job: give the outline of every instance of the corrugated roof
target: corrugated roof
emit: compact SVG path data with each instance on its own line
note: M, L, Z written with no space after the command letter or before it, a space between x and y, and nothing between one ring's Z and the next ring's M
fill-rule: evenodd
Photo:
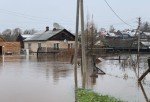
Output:
M141 42L142 44L146 46L150 46L150 42Z
M65 29L60 29L62 30L53 30L55 31L52 30L40 33L35 34L30 38L25 39L24 41L43 41L47 40L53 36L64 30Z
M150 32L144 32L144 34L147 34L145 35L150 36Z

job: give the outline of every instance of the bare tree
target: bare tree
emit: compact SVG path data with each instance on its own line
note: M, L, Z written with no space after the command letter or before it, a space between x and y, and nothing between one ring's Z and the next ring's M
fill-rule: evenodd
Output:
M114 33L115 31L115 29L113 25L111 25L109 29L110 34L111 33Z
M141 24L140 30L144 32L150 32L150 26L149 22L145 22Z
M24 31L23 34L33 34L37 32L35 29L28 29Z
M12 41L16 41L18 37L18 36L22 34L22 30L20 28L16 28L12 31L11 40Z
M7 29L3 31L2 34L5 35L11 35L11 31L12 33L11 29Z
M97 40L96 35L97 37L97 29L93 21L86 23L88 24L86 28L86 32L85 30L86 34L86 40L87 48L90 48L88 47L92 48L92 47Z
M15 28L12 33L12 34L16 35L17 34L22 34L22 30L19 28Z
M11 29L7 29L2 32L3 37L6 41L10 41L11 40L11 36L12 30Z

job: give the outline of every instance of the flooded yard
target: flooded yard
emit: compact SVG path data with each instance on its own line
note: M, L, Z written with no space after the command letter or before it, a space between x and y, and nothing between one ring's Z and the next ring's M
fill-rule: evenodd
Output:
M5 56L3 62L0 62L0 102L75 102L74 87L74 65L70 64L71 57L59 56L52 55L50 56L37 59L36 56ZM147 102L150 98L150 75L149 73L139 86L137 79L142 73L148 69L147 58L150 57L148 54L140 55L139 60L137 60L137 55L133 54L132 55L126 54L120 56L116 55L110 55L101 57L101 62L96 65L99 68L103 70L107 74L103 75L100 75L96 78L90 77L92 68L89 68L87 84L88 88L102 94L107 94L128 102ZM78 76L79 86L81 86L80 67L78 69ZM139 62L139 64L136 63ZM138 69L139 66L139 71Z
M96 80L96 85L93 86L93 89L98 92L105 94L111 95L126 101L131 102L148 102L149 99L150 101L150 74L148 74L142 82L142 84L138 84L137 80L148 68L147 59L149 55L141 55L139 58L139 60L137 60L137 55L121 55L121 59L123 60L116 60L120 57L119 56L105 57L103 61L97 65L99 68L106 72L106 75L100 76L100 74ZM138 68L139 66L139 70ZM138 62L140 63L137 63Z
M41 60L37 60L35 56L28 57L22 56L15 57L11 56L5 58L5 62L0 64L0 102L73 102L74 98L74 88L73 67L72 65L65 62L59 62L55 61L55 62L50 59Z

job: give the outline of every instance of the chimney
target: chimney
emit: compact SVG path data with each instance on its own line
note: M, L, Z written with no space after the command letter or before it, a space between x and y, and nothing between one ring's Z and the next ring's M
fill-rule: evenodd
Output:
M47 25L46 30L47 31L49 31L49 27Z
M54 28L53 27L53 31L56 31L58 29Z

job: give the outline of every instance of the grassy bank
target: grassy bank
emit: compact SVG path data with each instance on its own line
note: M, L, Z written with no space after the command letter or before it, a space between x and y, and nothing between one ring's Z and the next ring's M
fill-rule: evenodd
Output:
M120 100L113 97L111 97L107 95L101 95L89 90L79 89L78 88L77 95L78 102L124 102Z

